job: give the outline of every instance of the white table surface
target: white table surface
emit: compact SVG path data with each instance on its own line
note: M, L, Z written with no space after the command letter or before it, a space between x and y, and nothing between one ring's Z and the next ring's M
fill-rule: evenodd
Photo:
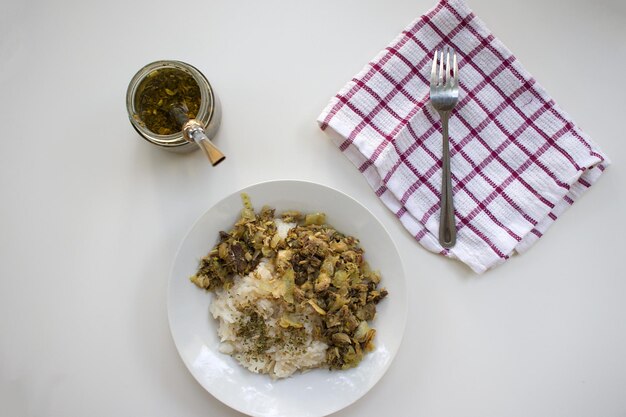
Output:
M332 95L411 21L434 4L431 0L319 0L313 3L279 0L239 1L34 1L2 0L0 7L0 339L0 416L239 416L198 386L179 358L169 332L165 299L168 276L176 249L193 221L222 197L256 181L288 178L310 180L337 188L365 204L391 232L405 264L411 300L405 338L394 363L375 389L336 416L626 416L626 276L623 263L626 203L624 73L626 66L626 6L623 0L548 2L537 0L471 0L469 4L614 162L597 184L559 220L531 251L480 277L456 262L431 254L419 246L375 196L364 179L316 126L315 119ZM139 138L126 119L125 92L129 80L141 66L156 59L181 59L203 70L223 101L223 124L216 141L229 158L217 168L211 168L200 152L181 156L156 149Z

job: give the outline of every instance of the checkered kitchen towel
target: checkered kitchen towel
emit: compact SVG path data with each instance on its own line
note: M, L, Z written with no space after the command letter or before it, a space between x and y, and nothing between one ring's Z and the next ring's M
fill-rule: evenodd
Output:
M377 194L416 239L428 249L462 261L479 273L505 261L514 253L526 251L574 201L598 179L608 164L606 156L555 103L512 54L487 28L462 0L444 0L408 27L333 98L318 119L322 129L328 131L339 147L364 175ZM450 119L451 169L458 233L456 246L448 251L438 244L441 178L441 157L442 143L439 117L429 102L429 79L434 51L447 45L454 47L459 55L460 99Z

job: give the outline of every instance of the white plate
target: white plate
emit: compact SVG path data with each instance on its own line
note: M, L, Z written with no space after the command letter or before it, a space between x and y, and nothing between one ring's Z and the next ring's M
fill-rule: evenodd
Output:
M394 243L380 222L363 206L343 193L315 183L296 181L273 181L253 185L227 197L208 210L193 226L180 247L173 266L168 289L168 312L171 331L177 348L186 366L200 384L216 398L234 409L253 416L310 417L324 416L337 411L353 403L374 386L387 370L401 342L407 316L407 298L403 268ZM188 278L195 273L200 258L206 255L216 242L219 230L229 230L237 219L242 207L240 192L248 193L256 210L267 204L279 211L292 209L308 212L321 211L326 213L328 222L341 232L359 238L367 260L374 269L378 269L382 276L381 286L388 288L389 296L378 305L378 312L373 324L377 331L374 351L369 353L356 368L345 371L316 370L275 381L266 375L253 374L238 364L232 357L218 352L219 342L216 330L217 322L209 315L209 305L213 295L194 286Z

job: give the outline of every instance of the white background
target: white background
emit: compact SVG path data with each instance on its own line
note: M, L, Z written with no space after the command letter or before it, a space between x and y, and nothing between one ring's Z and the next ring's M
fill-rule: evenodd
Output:
M216 1L34 1L0 0L0 416L239 416L202 389L183 366L169 334L165 299L167 279L176 249L194 220L222 197L254 182L285 178L310 180L337 188L365 204L392 233L405 264L411 301L404 343L388 373L368 395L336 416L626 416L626 274L623 269L626 202L624 73L626 66L626 4L621 0L572 1L514 0L470 0L471 7L614 162L596 185L559 220L531 251L480 277L466 267L423 250L376 197L360 174L317 127L315 120L331 96L415 18L435 4L431 1L320 0L313 2L280 0ZM211 81L223 102L223 124L216 141L228 157L218 168L211 168L200 152L180 156L156 149L139 138L126 118L125 93L129 80L142 65L158 59L179 59L197 66Z

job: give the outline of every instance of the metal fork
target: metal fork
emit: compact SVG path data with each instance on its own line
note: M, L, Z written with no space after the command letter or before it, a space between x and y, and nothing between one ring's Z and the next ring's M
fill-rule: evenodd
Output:
M431 74L430 95L430 101L439 114L441 121L443 138L441 212L440 217L439 242L445 248L452 248L456 242L456 229L451 181L448 128L449 115L458 101L459 92L457 56L454 50L448 47L439 54L435 50ZM438 62L439 57L439 71L437 71ZM450 62L452 58L452 68Z

